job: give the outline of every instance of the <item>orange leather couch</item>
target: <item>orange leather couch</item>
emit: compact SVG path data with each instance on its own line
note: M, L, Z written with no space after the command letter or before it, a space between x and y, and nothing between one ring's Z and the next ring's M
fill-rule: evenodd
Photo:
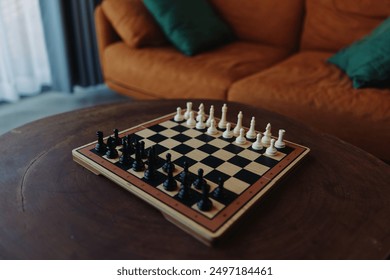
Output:
M106 16L101 6L96 8L95 17L101 63L106 84L111 88L123 94L142 99L176 98L193 99L201 98L226 100L240 102L272 110L303 122L324 132L332 134L365 150L390 163L390 89L353 89L350 79L334 66L326 63L327 58L342 48L350 44L368 33L390 15L390 0L210 0L223 19L232 27L238 39L234 42L192 57L184 56L168 44L157 47L132 48L122 41Z

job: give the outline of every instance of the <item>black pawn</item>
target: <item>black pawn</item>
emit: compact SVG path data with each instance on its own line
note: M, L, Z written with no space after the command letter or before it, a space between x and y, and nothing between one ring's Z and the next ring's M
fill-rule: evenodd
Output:
M154 156L153 149L150 149L148 159L148 167L144 174L144 178L147 180L153 180L153 179L155 176L156 170L155 165L155 161Z
M131 157L129 151L128 144L125 138L122 141L122 146L123 144L122 150L122 154L119 160L120 163L124 165L129 165L131 161Z
M140 154L142 159L146 159L147 158L147 154L145 148L145 142L141 141L139 142L140 146Z
M127 145L129 152L130 156L131 155L135 153L134 141L133 143L132 138L130 135L126 135L125 138L124 138L127 143Z
M173 172L175 168L175 166L172 162L171 159L171 155L172 154L168 153L166 155L166 161L162 167L162 170L167 173L169 173L169 170L173 170L171 171Z
M122 143L121 138L119 136L119 131L118 129L114 129L114 141L116 146L120 146Z
M186 175L188 181L189 168L188 163L185 161L183 164L183 168L184 168L182 172L180 173L179 177L180 181L184 181L183 180Z
M180 190L178 194L178 197L182 200L187 200L189 197L189 190L188 177L188 173L184 173L183 177L182 178Z
M198 201L197 205L199 209L199 210L204 211L210 211L212 208L212 202L209 198L209 191L210 189L208 185L207 184L203 184L202 187L202 196L201 200Z
M201 189L204 184L207 184L204 178L203 177L204 172L202 168L201 167L198 171L198 175L197 179L193 182L194 187L199 190Z
M164 181L163 185L164 189L168 191L172 191L176 190L177 186L177 183L173 176L173 171L174 170L170 169L168 171L168 176L166 180Z
M118 153L116 149L115 150L116 145L115 144L115 140L111 137L110 136L107 140L107 148L108 146L106 153L107 158L112 159L114 159L118 157Z
M220 176L218 179L218 186L214 191L214 196L215 198L219 198L219 199L224 197L225 195L224 181L223 180Z
M104 144L103 136L103 132L101 131L97 131L96 133L98 140L97 145L96 143L95 149L98 153L105 154L107 150L107 147L105 143Z
M136 142L135 155L135 160L134 160L132 165L132 169L137 172L144 170L144 164L141 157L140 150L140 143L138 142Z

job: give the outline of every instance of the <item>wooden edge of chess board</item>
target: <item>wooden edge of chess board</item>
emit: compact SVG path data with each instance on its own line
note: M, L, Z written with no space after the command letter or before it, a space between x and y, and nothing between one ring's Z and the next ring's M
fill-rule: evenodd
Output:
M159 210L167 220L171 222L203 243L210 246L232 228L239 218L251 208L283 177L290 171L309 153L310 149L292 142L285 141L289 146L293 146L295 149L294 153L287 156L275 167L270 169L260 179L241 194L227 207L216 216L211 219L207 219L198 212L188 214L192 209L187 206L180 204L170 196L150 185L126 171L122 170L104 158L92 152L97 142L95 141L72 150L73 160L93 173L97 175L102 175L135 195ZM175 112L119 132L120 137L138 132L151 126L173 118ZM215 225L216 220L220 221Z

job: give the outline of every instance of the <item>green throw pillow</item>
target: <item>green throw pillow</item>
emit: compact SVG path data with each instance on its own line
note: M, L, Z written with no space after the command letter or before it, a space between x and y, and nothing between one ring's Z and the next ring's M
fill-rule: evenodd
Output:
M345 72L352 79L354 88L373 87L380 87L390 85L390 16L370 34L346 48L343 49L330 58L329 58L328 62L336 65Z
M210 5L207 0L144 0L145 5L161 27L167 37L174 45L178 49L186 55L191 56L203 51L216 47L229 42L234 38L233 33L226 23L221 20Z

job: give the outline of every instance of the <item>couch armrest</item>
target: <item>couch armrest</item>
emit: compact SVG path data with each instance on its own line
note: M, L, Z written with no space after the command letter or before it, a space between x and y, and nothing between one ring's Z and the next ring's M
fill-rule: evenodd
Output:
M111 44L120 40L120 38L107 18L104 13L100 5L96 7L94 14L95 20L95 24L97 39L99 54L100 61L103 72L104 74L104 65L103 56L105 48Z

